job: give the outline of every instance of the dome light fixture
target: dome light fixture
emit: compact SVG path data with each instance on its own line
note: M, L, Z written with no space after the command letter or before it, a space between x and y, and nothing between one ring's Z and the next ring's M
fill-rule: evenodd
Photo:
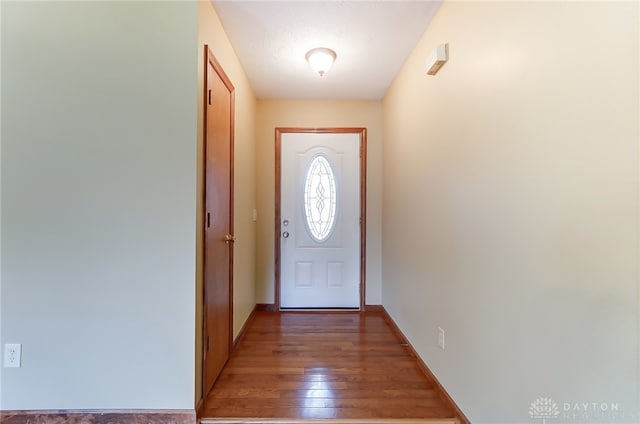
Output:
M314 48L306 53L305 57L311 68L322 77L330 69L337 57L336 52L328 48Z

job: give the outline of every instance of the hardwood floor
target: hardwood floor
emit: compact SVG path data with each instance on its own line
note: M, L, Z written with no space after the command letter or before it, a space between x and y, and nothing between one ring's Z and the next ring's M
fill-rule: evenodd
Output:
M409 354L406 347L385 321L381 312L352 313L308 312L256 312L255 318L249 323L246 333L205 401L202 417L211 418L365 419L418 418L453 418L455 413L438 396L433 383L420 370L415 360Z

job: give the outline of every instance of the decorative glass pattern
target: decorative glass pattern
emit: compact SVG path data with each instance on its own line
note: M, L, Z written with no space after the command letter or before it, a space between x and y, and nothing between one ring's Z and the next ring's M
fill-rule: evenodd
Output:
M318 242L325 241L330 235L335 223L337 201L336 188L336 183L333 170L325 155L319 154L312 158L307 169L306 177L304 183L304 202L307 227L311 236Z

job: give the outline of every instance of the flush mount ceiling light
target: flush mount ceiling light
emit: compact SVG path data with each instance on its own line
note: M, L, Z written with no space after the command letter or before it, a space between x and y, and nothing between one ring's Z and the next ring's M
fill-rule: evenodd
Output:
M335 52L328 48L315 48L306 53L305 57L309 64L311 68L321 76L323 76L331 67L337 56Z

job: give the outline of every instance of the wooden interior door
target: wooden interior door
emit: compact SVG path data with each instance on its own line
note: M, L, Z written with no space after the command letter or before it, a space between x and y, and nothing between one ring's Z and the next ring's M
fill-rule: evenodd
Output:
M233 249L234 242L233 229L233 163L234 87L206 45L205 48L206 62L205 91L204 144L205 154L204 275L204 362L203 394L208 393L228 360L232 343Z

